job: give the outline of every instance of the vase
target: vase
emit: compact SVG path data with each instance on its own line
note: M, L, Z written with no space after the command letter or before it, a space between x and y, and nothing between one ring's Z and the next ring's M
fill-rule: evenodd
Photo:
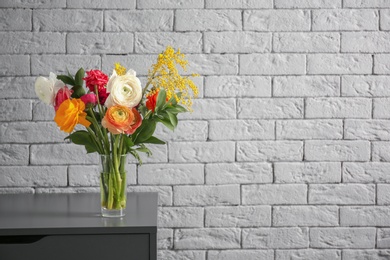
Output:
M127 193L126 190L126 173L127 155L117 155L111 154L109 155L100 155L100 183L101 205L101 213L103 217L121 217L125 215Z

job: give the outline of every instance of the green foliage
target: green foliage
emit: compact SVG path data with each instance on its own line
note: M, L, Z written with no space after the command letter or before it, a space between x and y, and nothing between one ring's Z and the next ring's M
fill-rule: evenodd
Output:
M132 134L132 140L134 144L139 144L143 143L150 138L153 134L156 128L156 121L153 119L144 119L142 122L141 126Z
M99 148L97 147L89 133L87 131L79 130L81 131L76 131L65 138L65 140L68 139L75 144L82 145L84 145L87 152L88 153L99 152Z
M57 78L63 82L68 85L73 86L71 89L73 90L73 92L71 96L73 98L79 98L85 94L85 90L83 88L83 80L85 73L84 69L82 68L80 68L77 72L74 78L68 71L68 75L58 75Z

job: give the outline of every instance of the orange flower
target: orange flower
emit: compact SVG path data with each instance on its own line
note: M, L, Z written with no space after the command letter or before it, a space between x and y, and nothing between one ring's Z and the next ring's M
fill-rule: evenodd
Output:
M108 109L102 121L102 126L106 128L113 134L119 134L123 133L130 134L134 133L137 128L141 125L142 121L141 115L139 113L135 108L131 109L127 107L119 105L116 105L109 108Z
M79 99L67 99L63 101L56 112L54 120L63 132L71 133L76 125L80 124L86 127L89 127L91 123L86 118L87 114L84 112L85 106L84 102Z

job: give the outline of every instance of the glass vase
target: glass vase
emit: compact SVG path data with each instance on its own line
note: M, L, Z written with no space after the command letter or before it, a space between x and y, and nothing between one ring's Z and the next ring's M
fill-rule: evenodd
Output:
M127 155L115 155L111 154L109 155L100 155L100 183L101 205L101 213L103 217L121 217L125 215L127 193L126 190L126 173Z

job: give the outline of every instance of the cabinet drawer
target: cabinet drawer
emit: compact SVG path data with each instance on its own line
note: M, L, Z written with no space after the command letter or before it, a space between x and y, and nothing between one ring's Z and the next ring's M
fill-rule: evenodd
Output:
M0 259L5 260L20 260L29 259L52 260L84 260L89 259L100 260L115 259L138 260L150 260L149 250L150 240L149 234L106 234L104 235L59 235L37 236L18 236L0 237Z

